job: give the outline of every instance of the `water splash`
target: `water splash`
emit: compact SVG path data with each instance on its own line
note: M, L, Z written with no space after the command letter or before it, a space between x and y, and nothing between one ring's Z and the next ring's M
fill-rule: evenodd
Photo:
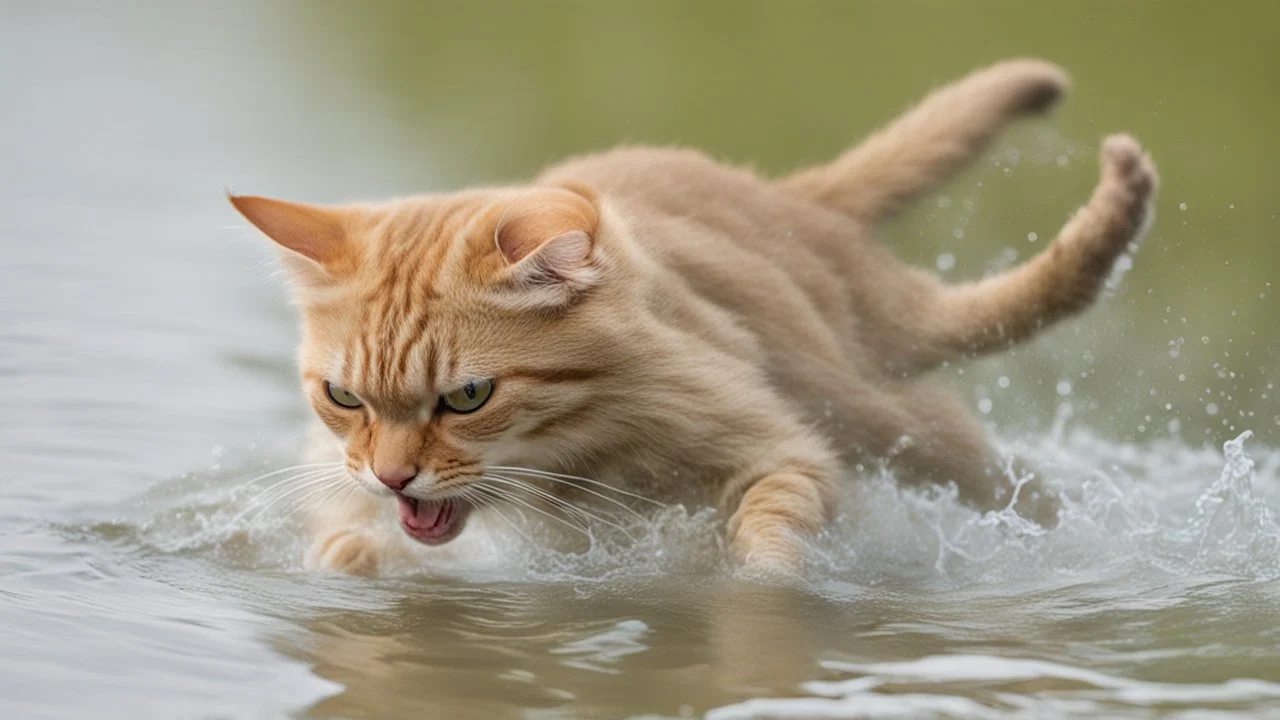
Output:
M1064 402L1052 429L1042 437L1005 444L1005 450L1028 459L1066 490L1060 525L1048 531L1009 509L981 514L962 504L952 488L902 489L887 475L848 483L844 504L848 509L813 547L814 581L850 580L862 586L905 582L962 586L1072 575L1084 578L1120 571L1215 574L1258 580L1280 578L1280 523L1270 506L1280 495L1280 452L1261 449L1262 464L1254 461L1245 449L1248 432L1225 444L1222 453L1169 440L1137 445L1111 442L1083 429L1069 430L1072 406ZM440 548L423 548L405 540L412 561L388 568L393 573L481 574L509 579L551 581L602 580L667 573L728 573L718 519L709 509L695 512L675 506L630 529L633 540L594 530L584 549L558 551L538 523L510 522L514 517L481 517L456 541ZM206 556L234 566L299 571L307 540L296 513L284 505L262 516L247 512L265 491L244 486L243 478L256 473L223 469L206 476L192 476L158 486L133 502L113 521L94 525L95 532L158 553ZM1026 479L1009 476L1016 496Z

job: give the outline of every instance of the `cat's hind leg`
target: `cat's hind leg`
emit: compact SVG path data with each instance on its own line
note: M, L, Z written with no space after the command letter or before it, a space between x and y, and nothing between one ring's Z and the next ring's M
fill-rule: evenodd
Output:
M1015 269L969 284L946 286L918 271L903 284L912 286L916 301L905 305L895 321L913 341L895 349L902 356L886 358L885 364L906 375L926 371L945 362L1002 350L1027 340L1058 321L1087 309L1097 298L1120 256L1140 239L1152 217L1152 203L1157 184L1156 168L1134 139L1126 135L1114 135L1106 139L1100 153L1100 180L1087 204L1076 212L1045 251Z

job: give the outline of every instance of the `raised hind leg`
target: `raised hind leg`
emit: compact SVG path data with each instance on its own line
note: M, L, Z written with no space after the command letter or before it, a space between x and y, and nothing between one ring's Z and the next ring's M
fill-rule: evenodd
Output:
M1157 183L1155 167L1131 136L1115 135L1106 139L1100 154L1100 180L1087 204L1075 213L1044 252L1013 270L969 284L945 286L930 274L914 270L903 277L898 292L911 295L913 300L895 305L900 311L893 320L902 335L912 338L910 343L898 343L885 359L885 366L905 375L927 371L945 362L1002 350L1030 338L1060 320L1087 309L1097 298L1119 257L1139 239L1151 219L1151 206Z

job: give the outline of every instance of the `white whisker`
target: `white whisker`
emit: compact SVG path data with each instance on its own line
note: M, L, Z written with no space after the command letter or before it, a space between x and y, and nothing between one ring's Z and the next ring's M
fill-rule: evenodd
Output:
M562 507L581 517L590 519L592 515L543 489L519 479L493 474L487 474L482 477L486 480L522 489L535 496Z
M310 478L305 482L299 482L272 497L265 503L259 499L231 520L232 525L236 523L255 511L254 521L268 510L287 499L295 499L308 497L318 490L325 489L342 485L341 480L346 473L335 473L330 475L322 475Z
M254 497L254 504L259 505L272 502L281 497L289 495L306 488L327 484L345 476L345 472L333 471L324 471L304 477L292 478L287 481L283 481L269 487Z
M329 462L325 463L314 463L304 464L278 469L258 476L248 481L241 486L244 487L260 482L262 480L292 471L317 468L335 468L340 467L344 464L340 462Z
M622 525L590 512L529 483L506 477L491 475L484 475L485 480L496 482L509 486L518 488L546 501L556 507L572 513L586 524L593 521L602 523L614 528L634 542L634 538ZM643 516L636 515L643 521Z
M475 488L465 488L460 492L460 496L477 507L489 510L506 524L514 532L528 544L533 545L532 539L513 521L502 512L495 498L475 491Z
M494 487L477 484L473 486L478 490L491 494L495 497L520 506L525 507L581 533L590 540L595 540L589 529L573 524L562 518L548 512L509 493L503 493Z
M504 472L514 472L554 480L566 481L572 483L581 482L600 487L627 497L649 503L659 508L665 509L668 505L636 493L615 487L607 483L588 478L536 469L512 466L492 466L486 469Z
M532 477L550 482L558 483L570 486L579 491L589 494L614 505L620 508L639 520L643 522L649 520L645 516L626 504L616 499L607 496L590 488L582 487L573 483L557 478L546 477L537 475L531 475Z
M286 515L291 516L301 508L316 504L326 499L345 487L345 484L335 484L331 485L320 485L316 487L309 487L306 491L294 496L287 496L279 498L261 509L258 513L254 515L250 522L255 523L264 516L267 512L288 498L292 501L289 506L293 509Z

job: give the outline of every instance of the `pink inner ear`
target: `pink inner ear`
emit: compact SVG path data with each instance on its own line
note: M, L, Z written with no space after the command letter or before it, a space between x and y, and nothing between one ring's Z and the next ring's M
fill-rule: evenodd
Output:
M529 282L569 282L574 280L580 270L588 266L592 247L591 237L582 231L572 231L553 238L540 246L536 255L530 262L534 267L527 268L525 280Z
M546 189L515 200L506 210L495 232L496 245L509 264L517 264L544 246L559 244L561 239L569 240L568 235L577 235L567 245L580 247L584 245L586 250L577 255L579 261L585 259L589 252L598 217L595 207L586 197L572 191L560 189Z

